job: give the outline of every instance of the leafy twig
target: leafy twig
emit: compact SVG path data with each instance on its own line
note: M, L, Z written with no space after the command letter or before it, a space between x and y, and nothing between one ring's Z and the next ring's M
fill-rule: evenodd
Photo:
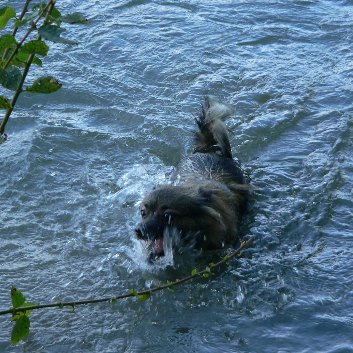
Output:
M81 305L109 302L113 302L131 297L136 297L140 299L148 299L153 293L167 289L171 289L174 287L197 278L203 277L207 277L211 274L211 270L228 263L230 259L241 255L243 250L249 246L253 242L253 238L250 239L241 243L238 249L235 250L216 263L210 264L204 269L201 271L193 270L191 275L185 277L171 282L148 289L143 290L138 292L134 290L131 290L124 294L118 295L114 297L110 297L94 299L66 302L26 306L18 307L0 311L0 315L15 314L21 312L25 312L39 309L52 308L75 307Z
M26 0L26 3L25 3L22 11L19 17L19 21L21 21L26 13L30 2L32 0ZM10 48L7 48L4 52L2 57L4 60L7 56L9 52ZM16 25L13 31L12 35L15 39L15 36L18 30L18 28Z
M80 13L74 13L70 15L62 16L60 12L55 6L57 0L47 0L33 7L33 12L27 16L28 8L31 0L26 0L21 13L18 18L14 8L9 6L0 9L0 25L2 29L8 23L11 18L16 18L12 35L6 33L0 37L0 49L3 53L0 62L0 84L6 88L15 92L11 100L1 95L0 96L0 109L5 109L6 111L4 116L0 123L0 144L6 140L5 127L13 111L19 96L23 91L23 87L31 64L43 65L37 55L45 57L49 49L47 44L42 39L54 42L68 44L75 44L77 43L60 37L60 33L65 30L60 28L62 22L73 24L78 24L89 23ZM37 93L51 93L56 91L61 87L61 83L52 76L43 76L35 80L32 85L26 87L26 92ZM20 41L16 41L15 36L19 27L24 24L28 24L29 27ZM29 36L34 30L38 32L37 39L33 40L29 40Z
M22 39L16 46L14 50L10 56L7 60L3 67L4 70L8 67L12 60L18 52L18 51L24 43L32 31L36 29L36 26L45 13L47 13L46 17L46 21L47 21L49 16L52 9L55 4L56 0L49 0L48 4L45 7L39 14L35 20L32 23L30 27Z
M36 54L31 54L28 58L26 62L24 70L20 81L11 102L11 107L7 110L3 119L0 125L0 135L4 135L5 127L14 108L19 96L22 92L22 89L28 73L31 65ZM46 12L46 16L44 20L44 25L47 23L52 10L55 4L55 0L49 0L47 5L40 13L37 18L32 25L23 38L16 46L13 52L7 61L4 65L3 70L7 67L27 38L30 33L31 33L35 27L36 29L36 25ZM23 17L27 10L28 5L30 1L27 1L21 14L20 18ZM38 40L40 40L42 36L38 35ZM13 34L13 35L17 34L15 33L16 27Z
M0 126L0 135L4 134L5 128L5 127L12 112L17 101L19 96L22 92L23 85L24 83L35 55L31 54L28 59L25 67L19 84L11 102L11 107L7 110L3 119Z

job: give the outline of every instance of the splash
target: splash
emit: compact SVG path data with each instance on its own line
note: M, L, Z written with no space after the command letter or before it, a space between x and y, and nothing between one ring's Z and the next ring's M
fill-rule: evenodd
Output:
M152 263L149 259L151 248L151 243L146 241L141 241L137 239L133 239L134 245L129 255L139 269L150 271L158 271L170 267L177 268L181 263L183 258L196 258L201 254L201 250L196 250L195 247L199 234L197 233L190 233L182 237L180 231L174 227L168 227L164 229L163 238L163 248L164 256L154 259Z

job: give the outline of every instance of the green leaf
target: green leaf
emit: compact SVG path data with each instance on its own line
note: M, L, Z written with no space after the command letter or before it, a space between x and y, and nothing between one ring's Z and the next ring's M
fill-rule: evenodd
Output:
M0 109L5 109L7 110L12 108L11 104L8 99L2 96L0 96Z
M38 78L31 86L30 86L25 89L29 92L36 93L46 93L46 94L55 92L56 91L61 88L62 84L55 79L54 77L50 76L46 76Z
M22 49L22 53L23 52L30 54L37 54L42 56L46 56L49 49L49 48L46 44L46 43L40 40L31 40L23 45Z
M5 49L12 47L13 47L16 45L16 41L12 35L8 34L5 34L0 37L0 50L1 54Z
M173 282L172 282L168 280L167 283L168 287L167 288L169 291L174 292L174 289Z
M138 299L143 301L147 300L151 297L151 293L150 292L146 292L148 293L138 294L137 297Z
M131 289L127 292L130 292L128 293L134 296L137 296L137 291L133 289Z
M66 15L61 18L62 21L69 24L84 24L88 23L88 19L84 17L84 15L80 13L76 12L74 12L74 13Z
M77 42L64 38L61 37L62 32L66 31L65 30L56 25L45 25L39 28L38 31L41 36L45 39L56 43L71 44L77 44Z
M11 68L4 69L0 69L0 84L4 87L11 90L16 91L20 82L22 77L22 73L21 72L18 68L14 67L9 67Z
M60 12L57 8L54 7L51 12L50 16L48 18L48 24L54 24L58 26L60 26L62 21L61 20L61 16L62 16Z
M26 310L24 311L19 311L15 313L12 314L12 320L15 321L17 320L24 315L30 316L28 315L33 311L31 310ZM24 304L19 307L19 308L24 307L28 307L36 305L35 303L29 302L25 302Z
M53 7L50 14L49 18L49 22L56 22L60 23L61 14L59 10L55 7ZM38 14L44 10L46 8L47 4L46 5L43 1L42 3L35 4L32 8L32 12L34 13L34 18L38 16Z
M34 57L32 63L36 65L41 66L43 65L42 61L37 57Z
M206 272L203 273L203 277L206 278L207 278L212 274L211 269L209 266L207 266L204 271Z
M20 290L19 290L14 287L12 287L11 290L11 299L13 308L17 308L21 306L25 303L25 298L23 294L22 294Z
M4 28L10 19L15 17L16 15L15 9L13 7L5 6L7 7L0 8L0 29Z
M192 276L195 276L199 273L197 269L195 268L194 268L191 273Z
M33 22L38 16L40 12L44 9L46 5L43 3L41 4L37 4L32 7L31 10L26 13L25 18L23 18L20 24L21 26L28 23ZM16 24L17 20L15 23L15 27L16 25Z
M229 264L230 260L230 259L229 255L227 255L223 257L222 260L223 261L227 264Z
M28 336L29 333L30 323L28 316L24 315L23 314L16 322L12 330L11 337L11 341L14 345L18 343Z
M55 7L54 7L51 12L50 16L55 20L60 20L60 19L62 16L59 10Z
M31 54L29 54L20 50L14 57L11 61L10 63L10 67L11 65L19 67L25 67L28 60ZM38 66L42 66L42 62L38 57L34 57L32 63L38 65ZM10 54L9 52L9 54L8 57Z
M28 21L27 19L22 19L24 20L15 20L15 23L14 24L16 28L22 27L22 26L26 25Z

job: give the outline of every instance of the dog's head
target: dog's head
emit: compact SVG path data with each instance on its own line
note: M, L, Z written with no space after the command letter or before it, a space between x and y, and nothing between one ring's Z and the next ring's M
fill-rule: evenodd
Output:
M172 229L177 231L182 240L193 241L194 245L198 245L200 238L205 243L207 235L211 232L219 235L224 229L223 218L212 206L212 192L203 189L199 187L175 186L166 185L157 187L141 202L140 209L142 220L137 226L135 230L137 238L147 242L149 253L149 262L164 255L164 249L163 238L167 231Z

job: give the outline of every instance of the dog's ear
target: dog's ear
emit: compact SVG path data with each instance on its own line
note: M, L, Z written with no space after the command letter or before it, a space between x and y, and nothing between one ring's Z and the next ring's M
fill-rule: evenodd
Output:
M212 194L213 194L211 190L200 187L198 190L198 194L201 199L202 204L203 204L201 208L205 214L215 220L219 223L222 223L222 218L219 212L216 211L216 210L209 206L210 205L212 204Z
M198 190L198 195L201 197L202 201L208 204L211 202L212 195L212 191L211 190L207 190L201 187Z
M225 230L226 229L225 225L223 221L223 216L222 218L221 214L211 207L207 206L202 206L202 211L204 212L205 216L205 219L207 219L206 217L210 217L211 219L215 220L218 225L219 225L221 230Z

